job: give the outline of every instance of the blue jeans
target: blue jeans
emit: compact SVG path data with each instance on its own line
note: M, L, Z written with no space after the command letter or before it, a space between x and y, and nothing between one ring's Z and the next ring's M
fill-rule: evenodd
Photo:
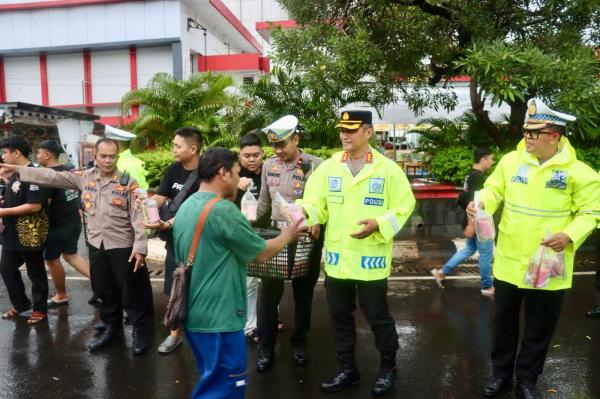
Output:
M487 289L491 287L493 283L492 272L491 274L493 250L493 241L481 242L474 237L466 239L466 246L461 250L456 252L445 264L442 269L444 275L449 275L458 266L471 256L477 251L479 252L479 264L482 288Z
M246 340L243 330L235 332L221 333L194 333L186 330L186 335L195 358L200 378L193 391L192 399L244 399L247 374L247 353Z

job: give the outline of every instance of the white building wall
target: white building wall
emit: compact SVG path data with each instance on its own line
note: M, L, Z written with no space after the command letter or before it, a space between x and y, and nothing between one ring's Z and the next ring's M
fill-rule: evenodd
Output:
M129 49L125 50L105 51L92 51L91 56L92 88L92 95L94 103L102 103L119 102L123 95L131 89Z
M149 48L137 48L137 65L138 87L145 87L150 79L158 72L165 72L171 74L173 73L172 58L172 54L171 47L153 47Z
M57 105L80 104L84 104L83 87L84 78L83 65L83 56L81 51L76 53L47 55L47 69L49 96L49 104L52 106Z
M10 57L4 59L4 65L6 80L6 96L8 102L27 102L37 104L41 104L41 91L40 76L39 57Z
M97 5L4 12L0 13L0 50L19 50L49 47L75 46L149 40L160 40L179 37L180 31L179 19L180 9L180 2L176 0L149 0Z

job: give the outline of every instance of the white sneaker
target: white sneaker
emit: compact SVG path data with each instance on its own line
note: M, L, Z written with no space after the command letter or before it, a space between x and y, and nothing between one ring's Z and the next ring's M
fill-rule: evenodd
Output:
M183 337L181 336L174 336L170 335L159 345L158 350L159 353L167 354L172 352L183 343Z
M481 289L481 294L485 296L494 296L495 292L495 289L493 285L492 287L491 287L487 289Z
M441 271L442 270L436 269L431 269L430 272L434 278L439 288L445 288L443 284L444 276Z

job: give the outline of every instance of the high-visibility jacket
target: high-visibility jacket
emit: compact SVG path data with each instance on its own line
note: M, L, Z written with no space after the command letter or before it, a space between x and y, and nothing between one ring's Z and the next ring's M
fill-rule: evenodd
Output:
M326 250L325 263L325 274L334 278L367 281L384 279L389 276L391 268L393 238L410 216L415 206L415 200L406 176L398 165L372 149L366 156L363 169L354 177L347 164L348 152L340 152L322 163L308 179L302 199L297 201L305 210L308 216L309 224L327 224L324 246ZM350 235L362 229L364 225L358 225L357 221L375 218L380 229L364 239L354 239Z
M140 188L144 189L148 189L148 184L146 180L146 176L148 173L144 168L144 162L135 156L134 157L129 148L119 154L117 164L117 169L122 172L128 172L132 178L134 178L138 183Z
M493 214L503 201L504 207L501 218L493 271L495 278L516 285L520 288L532 288L524 284L524 277L529 260L536 251L547 234L566 233L573 242L568 244L564 251L566 279L559 277L551 278L549 284L543 289L554 290L570 288L572 283L573 264L575 251L595 228L598 222L598 212L600 208L600 177L597 172L576 159L575 151L566 137L562 137L559 143L559 152L541 165L534 156L526 152L524 140L519 143L516 150L502 157L494 171L486 181L480 196L486 211Z

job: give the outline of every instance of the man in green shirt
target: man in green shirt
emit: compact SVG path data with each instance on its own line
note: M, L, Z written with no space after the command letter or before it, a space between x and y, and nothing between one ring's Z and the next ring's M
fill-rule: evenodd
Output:
M298 239L307 229L299 227L300 221L290 226L282 228L280 236L266 242L255 233L246 219L232 201L236 196L240 167L236 154L225 148L215 147L207 150L199 159L198 167L199 191L188 198L178 210L173 229L175 257L179 263L187 258L197 221L206 203L216 196L226 199L217 202L208 215L196 254L190 281L188 311L185 330L197 362L200 379L193 392L192 398L222 397L243 399L245 393L246 359L246 342L243 330L246 320L246 283L247 263L253 259L263 262L275 256L289 243Z

